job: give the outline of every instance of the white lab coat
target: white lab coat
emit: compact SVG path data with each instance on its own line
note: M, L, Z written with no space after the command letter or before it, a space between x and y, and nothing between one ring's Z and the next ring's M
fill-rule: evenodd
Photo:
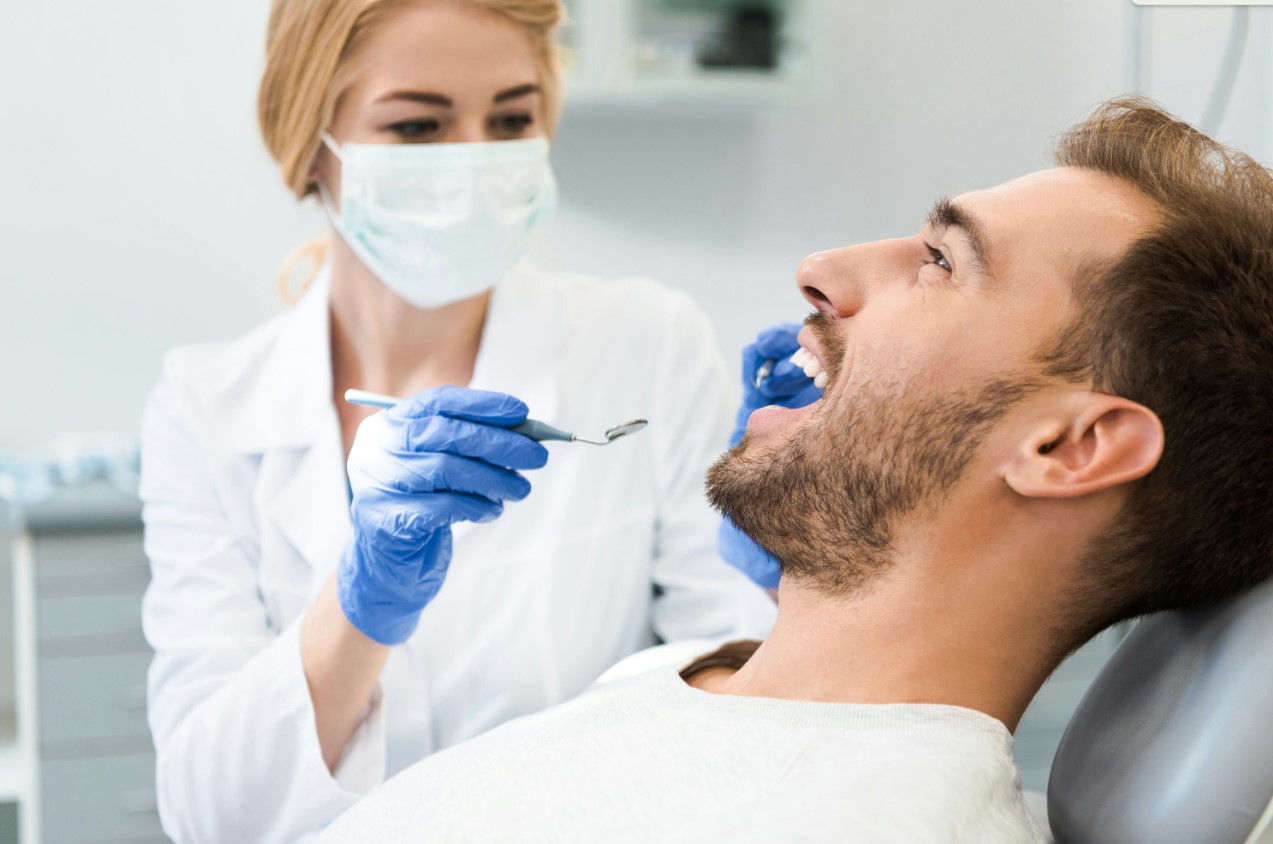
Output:
M178 842L292 842L308 838L382 780L425 756L511 719L567 700L622 658L661 639L765 635L774 617L772 600L715 556L715 517L701 495L704 470L726 441L730 417L723 371L709 324L688 297L646 281L599 281L536 271L523 265L495 290L471 386L507 392L525 399L536 419L591 435L628 418L647 417L648 430L607 447L550 443L548 467L528 474L534 491L491 524L455 526L454 557L446 582L408 643L393 649L371 704L332 776L322 761L299 652L298 621L352 537L340 431L332 402L327 284L321 279L296 307L234 343L181 348L168 357L145 414L141 495L153 578L144 600L144 630L156 653L149 676L149 718L156 746L159 805L165 831Z

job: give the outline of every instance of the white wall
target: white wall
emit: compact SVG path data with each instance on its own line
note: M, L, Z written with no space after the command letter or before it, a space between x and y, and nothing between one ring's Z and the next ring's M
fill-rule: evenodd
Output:
M35 446L64 431L133 432L163 350L178 343L234 337L277 310L272 276L283 255L323 225L315 209L298 210L279 184L255 134L253 102L263 43L266 0L226 0L204 5L158 0L60 0L56 3L0 2L0 434L0 452ZM790 279L800 256L817 249L912 230L934 197L998 181L1045 164L1049 139L1099 99L1123 86L1124 0L1068 0L1064 3L980 0L976 3L821 1L829 18L826 104L776 110L688 115L658 111L569 110L554 153L566 201L544 252L562 266L607 274L648 273L688 289L707 307L730 354L762 325L804 314ZM1153 61L1146 84L1188 118L1198 117L1225 34L1227 10L1174 8L1150 11ZM1223 136L1240 140L1267 160L1272 146L1269 18L1259 9L1246 65Z
M229 337L241 333L274 311L272 272L288 249L317 229L317 216L297 211L276 178L255 134L254 94L261 61L266 4L258 0L223 0L205 4L152 0L59 0L55 2L0 2L0 286L0 396L0 450L41 442L57 432L90 430L133 433L163 350L180 343Z

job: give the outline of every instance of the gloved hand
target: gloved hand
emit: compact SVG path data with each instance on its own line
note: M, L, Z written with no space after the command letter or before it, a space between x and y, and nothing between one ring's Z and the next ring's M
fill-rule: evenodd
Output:
M789 360L799 347L796 337L801 328L801 324L784 324L762 331L754 342L743 349L743 401L737 416L735 429L730 439L730 446L736 446L743 437L750 414L761 407L773 405L791 408L803 407L819 399L824 394L801 369ZM756 388L755 381L761 366L768 360L774 361L770 375Z
M813 380L789 360L799 347L796 338L801 326L797 324L785 324L762 331L755 342L743 350L743 402L736 418L736 427L730 439L730 447L737 445L743 437L750 414L763 406L774 405L793 408L806 406L822 396L822 391L813 385ZM718 551L725 560L765 589L777 589L780 577L779 563L732 523L728 518L724 518L718 532ZM757 373L767 360L775 361L770 374L757 389L755 384Z
M337 573L339 603L349 621L370 638L388 645L403 643L416 629L421 610L433 599L443 583L452 553L451 525L458 521L490 522L501 514L504 502L522 500L530 491L530 483L516 471L544 467L549 454L540 443L506 429L526 420L528 409L522 401L504 394L453 387L442 387L425 391L361 423L347 464L353 497L354 538L342 554Z

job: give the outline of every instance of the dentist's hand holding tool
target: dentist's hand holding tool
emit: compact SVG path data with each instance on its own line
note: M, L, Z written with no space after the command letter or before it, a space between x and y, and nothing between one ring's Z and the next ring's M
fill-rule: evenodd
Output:
M800 348L796 337L801 328L800 324L784 324L761 331L755 342L743 349L743 401L736 418L736 426L729 443L732 448L742 440L750 414L759 408L772 405L794 408L803 407L822 397L822 390L791 358ZM718 551L724 559L759 585L768 589L776 589L780 578L779 563L726 518L722 522L718 536Z
M348 462L355 538L344 551L338 567L337 586L340 606L351 623L368 637L385 645L401 644L414 632L422 609L433 599L443 583L452 553L451 524L460 521L487 522L499 517L506 501L519 501L528 495L532 486L518 471L544 467L549 454L541 444L508 429L525 422L529 410L522 401L504 394L453 387L429 389L361 423Z

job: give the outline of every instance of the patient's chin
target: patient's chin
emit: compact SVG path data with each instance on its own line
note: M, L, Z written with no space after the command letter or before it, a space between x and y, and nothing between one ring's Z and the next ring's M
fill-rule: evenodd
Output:
M706 491L708 499L712 506L737 524L739 512L747 509L745 502L756 492L755 488L764 483L764 470L756 464L754 442L750 434L745 434L742 440L716 460L706 474Z
M826 430L810 430L771 445L748 436L711 466L707 478L708 501L779 562L784 577L793 577L827 593L841 595L852 592L888 565L888 508L879 508L880 471L857 453L862 450L833 440Z
M802 525L804 513L794 506L787 493L802 473L793 464L792 456L770 448L758 447L749 433L740 443L716 461L707 474L706 492L710 503L766 551L780 559L784 556L778 552L797 535L805 539L801 544L807 547L808 532Z

